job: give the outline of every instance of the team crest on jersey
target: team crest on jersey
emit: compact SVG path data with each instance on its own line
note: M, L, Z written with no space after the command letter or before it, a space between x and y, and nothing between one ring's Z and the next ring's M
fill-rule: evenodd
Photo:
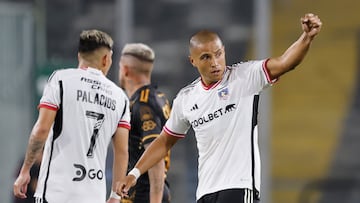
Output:
M218 95L220 99L225 100L227 100L229 96L229 91L227 87L222 89L221 88L218 92Z

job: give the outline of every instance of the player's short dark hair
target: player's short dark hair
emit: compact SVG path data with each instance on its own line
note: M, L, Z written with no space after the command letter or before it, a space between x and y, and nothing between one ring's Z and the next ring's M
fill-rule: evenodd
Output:
M91 52L100 48L105 47L111 50L112 50L113 46L113 41L111 37L106 33L102 31L94 29L90 30L83 30L80 35L78 50L78 52L82 53L86 53Z

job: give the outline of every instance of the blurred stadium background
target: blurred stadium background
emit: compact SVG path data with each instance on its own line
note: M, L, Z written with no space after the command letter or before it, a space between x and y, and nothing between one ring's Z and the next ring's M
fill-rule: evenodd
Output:
M280 55L301 33L299 19L305 12L313 12L319 15L324 24L323 30L312 46L307 58L296 70L281 78L271 91L265 93L267 98L263 104L265 114L263 123L267 132L261 142L265 184L262 189L265 195L261 203L360 203L360 197L360 113L359 77L360 19L360 2L356 0L329 1L323 0L257 0L205 0L194 1L188 0L51 0L0 0L0 113L0 203L12 203L12 185L26 148L29 133L37 115L36 106L48 75L55 69L77 66L77 40L81 29L98 28L111 34L115 41L113 64L109 78L117 82L119 50L127 42L144 42L153 47L156 53L156 65L153 80L172 99L180 88L197 77L196 71L187 61L187 47L189 38L197 29L207 28L219 32L226 46L228 64L259 57ZM189 135L174 147L172 155L172 164L169 176L174 203L190 203L195 202L197 152L193 136ZM260 19L265 29L256 29ZM257 10L262 5L266 5L265 10ZM259 47L265 50L259 51Z

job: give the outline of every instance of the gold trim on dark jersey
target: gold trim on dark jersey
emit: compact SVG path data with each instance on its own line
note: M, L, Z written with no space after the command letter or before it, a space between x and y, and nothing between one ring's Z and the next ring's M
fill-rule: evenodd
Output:
M142 102L147 103L149 98L150 89L147 88L141 91L139 101Z
M142 142L143 142L148 139L151 138L155 138L159 136L159 134L152 134L148 135L142 138Z

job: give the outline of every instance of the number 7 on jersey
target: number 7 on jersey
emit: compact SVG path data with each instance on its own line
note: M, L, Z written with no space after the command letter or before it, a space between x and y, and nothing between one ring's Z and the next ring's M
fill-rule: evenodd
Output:
M99 130L102 126L104 119L105 121L104 114L99 113L90 111L86 111L86 115L87 117L92 119L96 119L96 122L93 128L93 132L91 137L89 149L88 148L87 157L93 158L93 152L96 145L96 140L98 136Z

